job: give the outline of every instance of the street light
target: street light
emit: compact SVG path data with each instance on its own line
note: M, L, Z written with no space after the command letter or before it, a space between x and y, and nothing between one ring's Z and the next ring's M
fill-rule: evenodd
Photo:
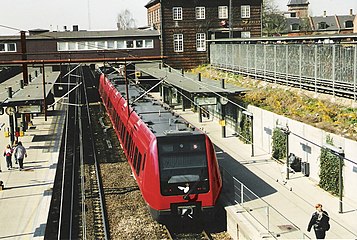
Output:
M338 156L339 158L339 213L343 213L342 198L343 198L342 183L342 164L344 157L345 156L344 151L342 148L338 148L332 145L328 144L324 144L323 147L324 148L328 150L333 154Z
M254 154L254 147L253 132L253 113L246 111L242 111L242 113L246 115L250 120L251 130L251 155L253 158Z
M279 129L285 134L286 138L286 180L289 180L290 165L289 162L289 137L290 131L288 127L288 126L277 125L276 127Z

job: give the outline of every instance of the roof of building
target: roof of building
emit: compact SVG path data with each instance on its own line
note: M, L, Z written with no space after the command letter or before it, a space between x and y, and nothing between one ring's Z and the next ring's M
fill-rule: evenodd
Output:
M351 27L346 27L346 22L349 21L353 22L356 16L357 15L336 15L336 18L341 29L349 28L353 28L353 26Z
M87 31L83 30L79 31L70 31L48 32L44 32L36 34L32 34L26 37L26 39L51 39L51 38L55 39L59 38L64 39L82 39L113 38L122 37L120 38L127 37L151 37L160 35L159 31L152 29L145 29L141 30L137 29L132 29L128 30L122 30L100 31ZM11 36L0 36L0 39L20 39L20 36L13 35Z
M310 17L312 26L314 31L335 31L339 30L339 27L336 21L336 17L334 16L318 16L314 17ZM325 27L324 25L323 28L319 28L319 24L322 24L320 23L325 23Z
M172 68L170 73L169 67L161 68L160 70L158 63L152 63L146 64L136 64L136 69L142 72L154 77L158 79L165 79L165 82L190 93L213 94L217 93L226 95L227 94L236 94L248 91L248 89L235 86L235 85L225 83L226 87L224 88L221 87L221 82L219 81L206 78L201 78L201 81L198 81L198 77L192 74L185 73L183 77L182 73Z
M309 1L307 0L289 0L288 4L287 5L287 6L296 5L308 5L309 3Z
M159 0L151 0L144 6L147 8L151 7L151 6L160 2Z

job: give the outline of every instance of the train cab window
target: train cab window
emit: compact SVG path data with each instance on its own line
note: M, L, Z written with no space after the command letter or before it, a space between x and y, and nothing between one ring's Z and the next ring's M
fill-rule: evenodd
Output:
M158 138L159 163L160 175L160 181L161 193L164 195L179 195L184 193L177 187L188 185L195 187L192 193L201 193L209 191L208 176L208 172L206 152L205 139L204 135L199 135L195 136L165 137Z

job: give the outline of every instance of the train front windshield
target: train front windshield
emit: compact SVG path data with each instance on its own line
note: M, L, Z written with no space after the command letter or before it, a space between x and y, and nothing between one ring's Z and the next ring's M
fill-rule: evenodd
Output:
M184 195L189 194L204 193L209 191L209 187L207 163L205 140L205 135L191 135L189 136L174 136L158 138L159 164L160 168L160 172L161 194L166 196L175 195Z

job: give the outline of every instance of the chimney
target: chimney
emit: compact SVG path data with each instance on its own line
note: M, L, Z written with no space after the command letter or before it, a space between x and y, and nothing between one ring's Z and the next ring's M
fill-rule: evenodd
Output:
M73 25L73 31L79 31L79 29L78 25Z
M350 9L350 14L352 17L353 13L353 9Z
M326 13L327 15L326 9L323 13L323 17L326 17Z

